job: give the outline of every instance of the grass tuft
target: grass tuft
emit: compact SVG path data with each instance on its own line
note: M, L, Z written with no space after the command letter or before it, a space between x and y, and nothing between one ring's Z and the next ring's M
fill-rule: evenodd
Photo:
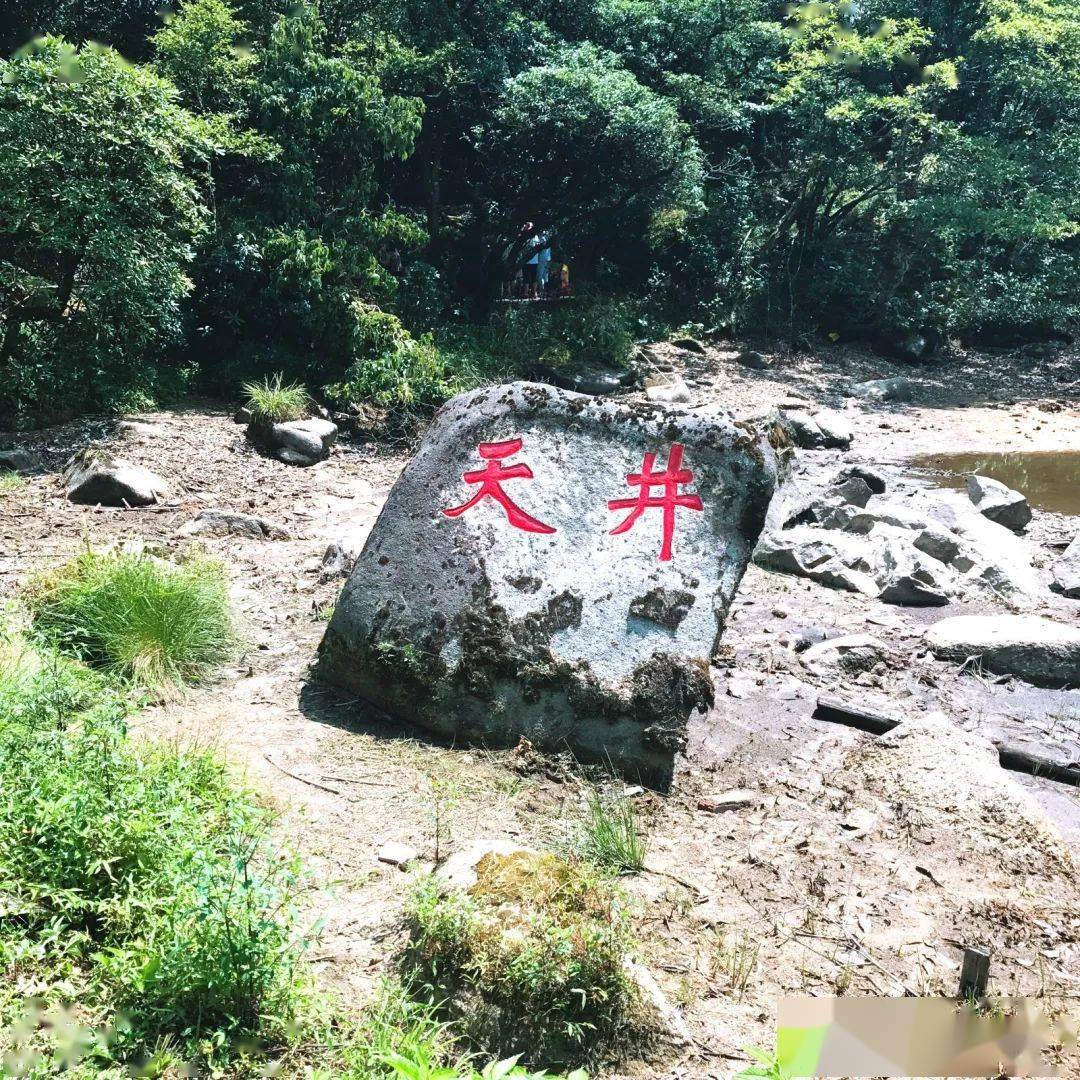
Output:
M24 489L28 483L25 477L18 473L14 472L2 472L0 475L0 494L9 494Z
M244 384L243 389L246 395L246 403L256 422L280 423L302 419L307 415L311 404L311 399L306 389L298 383L285 384L281 373L260 382L251 382Z
M431 876L419 883L408 908L413 941L405 963L409 977L428 989L432 1000L446 1001L445 1011L476 1051L503 1057L524 1053L533 1065L585 1058L617 1035L629 1014L635 993L624 963L632 944L624 908L608 880L598 876L587 863L529 851L503 856L488 854L477 864L477 882L468 892L445 890Z
M143 553L86 552L53 572L44 575L31 585L26 595L35 630L56 647L144 687L160 690L193 682L224 659L236 639L229 608L225 571L219 563L199 558L175 565Z
M590 793L586 820L584 824L583 855L598 865L614 872L636 872L643 869L647 852L647 842L639 828L636 810L629 798L622 796L605 798L595 790Z

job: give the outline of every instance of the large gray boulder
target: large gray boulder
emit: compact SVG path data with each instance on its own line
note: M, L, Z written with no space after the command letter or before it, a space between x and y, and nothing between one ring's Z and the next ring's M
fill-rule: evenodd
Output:
M1067 597L1074 598L1080 598L1080 532L1076 536L1063 553L1054 563L1052 568L1053 578L1053 588Z
M517 383L461 395L442 408L390 495L340 598L320 649L317 676L397 718L456 738L506 747L524 735L539 747L571 750L584 760L610 762L625 773L661 787L669 784L690 713L712 703L710 667L731 601L764 520L776 479L776 455L765 435L724 418L592 398L536 384ZM649 463L655 476L681 464L677 485L651 485L651 506L634 511ZM668 511L655 503L666 493L679 501ZM669 552L664 541L666 519L671 528Z
M1032 515L1028 502L1024 495L989 477L973 474L968 478L968 494L971 501L982 515L992 521L1014 531L1019 531L1025 528L1031 519Z
M68 500L76 503L120 507L140 507L154 504L168 495L166 482L147 469L113 457L103 450L89 448L74 455L65 468L64 478Z
M1036 615L961 616L945 619L933 625L925 632L925 641L937 658L958 661L973 660L985 670L996 674L1013 675L1032 683L1051 686L1080 685L1080 628L1037 616Z
M39 458L27 451L19 449L11 449L9 450L0 450L0 472L9 471L20 473L29 473L41 468Z

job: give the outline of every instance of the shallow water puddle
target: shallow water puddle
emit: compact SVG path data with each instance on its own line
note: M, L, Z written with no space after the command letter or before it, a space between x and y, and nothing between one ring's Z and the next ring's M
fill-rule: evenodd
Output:
M920 455L910 459L910 464L938 473L946 486L963 489L970 474L978 473L996 480L1024 494L1032 506L1045 510L1080 516L1080 450L1002 453L969 453Z

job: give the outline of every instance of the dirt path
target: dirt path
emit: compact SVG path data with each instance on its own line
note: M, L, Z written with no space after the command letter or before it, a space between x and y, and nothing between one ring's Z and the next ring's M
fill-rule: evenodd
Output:
M1029 794L1033 792L1077 844L1080 797L1056 784L1017 781L974 756L947 792L910 746L885 753L872 738L810 720L820 682L801 668L789 645L799 626L870 630L887 639L893 651L879 685L846 689L907 716L943 709L969 731L1019 730L1052 719L1064 737L1080 736L1080 694L983 684L920 655L919 627L939 614L894 607L751 567L735 602L725 639L732 651L726 668L717 669L718 705L694 723L688 760L670 796L636 795L650 838L649 872L626 879L644 957L688 1024L694 1041L673 1057L605 1072L606 1077L729 1077L749 1044L771 1045L777 996L787 993L953 994L962 945L990 946L995 984L1004 994L1080 994L1080 878L1060 836L1047 829ZM330 461L301 471L256 454L227 415L209 406L139 417L158 431L120 434L104 422L76 423L18 440L41 454L48 469L22 489L0 495L0 582L9 596L31 572L83 546L138 540L175 551L192 542L178 531L202 507L218 507L263 515L290 530L289 541L197 538L229 564L247 645L237 664L181 701L147 710L136 722L147 735L219 744L280 813L280 836L301 851L313 877L307 914L326 923L311 953L322 980L357 1005L370 994L400 945L399 912L410 876L377 860L378 847L390 839L414 846L426 861L482 837L557 847L572 844L587 788L578 777L526 752L448 748L420 741L307 684L306 674L342 580L320 580L322 552L343 531L369 529L406 457L370 446L341 446ZM925 483L902 465L910 454L939 449L1080 448L1080 408L1061 397L1076 356L1056 360L1041 377L981 356L957 368L907 373L925 383L915 404L848 408L857 439L846 459L891 466L911 483ZM896 366L841 348L826 358L778 357L771 372L747 371L721 348L704 357L668 353L698 395L742 413L798 397L845 408L842 388L854 380L898 374ZM156 469L173 487L173 502L149 511L95 510L66 503L56 469L90 437L122 444L125 456ZM699 808L706 795L741 787L757 790L757 805L718 815ZM1033 544L1077 526L1060 515L1037 514ZM945 760L969 754L938 732Z

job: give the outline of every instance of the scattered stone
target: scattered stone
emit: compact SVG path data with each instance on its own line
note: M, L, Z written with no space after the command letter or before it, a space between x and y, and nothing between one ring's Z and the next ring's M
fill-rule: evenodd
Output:
M1079 532L1063 553L1053 564L1052 571L1054 580L1052 588L1070 598L1080 598L1080 534Z
M672 344L677 348L697 354L702 355L706 354L706 348L702 342L692 337L681 337L672 340Z
M326 581L336 577L347 577L352 571L363 549L371 530L370 524L365 523L350 528L327 547L322 559L319 580Z
M120 507L139 507L155 504L169 494L164 480L142 467L112 457L104 451L96 448L88 448L75 454L64 469L67 498L74 503Z
M984 517L1014 531L1021 531L1030 522L1032 515L1027 499L1020 493L991 478L974 474L968 478L968 494L971 501Z
M285 450L289 450L312 463L324 459L336 441L338 430L337 426L328 420L317 418L312 419L275 424L270 429L270 441L272 446Z
M946 573L938 564L931 564L919 554L906 550L899 544L887 544L883 552L882 571L878 578L881 589L878 598L885 603L903 606L943 606L949 603Z
M261 517L218 509L204 509L180 530L186 534L238 535L254 539L285 540L291 539L287 529Z
M837 496L845 503L862 508L866 507L873 494L870 488L862 478L853 476L845 479L836 484L826 492L826 496Z
M928 523L926 515L899 504L881 502L866 508L854 516L847 527L849 532L866 535L879 526L922 531L926 528Z
M957 539L947 531L934 525L930 525L915 538L914 547L940 562L951 565L960 553L961 547Z
M813 414L812 420L821 432L825 448L847 449L852 444L854 437L853 430L845 417L839 413L828 410L822 410Z
M589 398L536 384L518 383L462 395L442 408L392 491L334 611L320 650L319 676L400 720L489 745L515 745L522 734L542 749L571 747L580 758L612 762L633 779L663 787L671 781L675 755L685 743L687 718L714 699L709 667L734 592L765 517L776 479L775 453L766 438L729 420ZM646 454L657 454L662 470L675 443L686 447L682 467L694 475L686 487L701 498L703 509L677 508L672 559L662 561L662 515L650 509L625 533L611 534L627 513L613 516L608 500L633 495L625 476L641 471ZM454 518L443 513L478 496L477 486L461 479L481 467L478 444L520 439L520 447L503 455L532 473L506 482L505 494L534 522L531 532L512 526L503 507L490 497ZM527 577L541 581L533 592L516 587Z
M304 454L289 448L283 448L276 451L274 455L276 458L284 463L301 467L308 467L316 464L318 459L314 459Z
M800 628L795 634L792 640L792 648L797 653L803 653L811 647L827 640L831 637L843 636L837 632L831 632L819 627Z
M924 636L927 645L938 659L958 661L974 660L985 670L997 674L1014 676L1035 684L1053 686L1080 685L1080 629L1033 615L996 614L992 616L959 616L942 620L928 629Z
M691 391L681 376L675 375L662 377L656 376L651 376L645 379L646 396L650 402L673 404L691 402L692 396Z
M870 550L861 546L855 538L836 533L822 535L821 531L803 525L778 532L774 530L762 535L754 554L755 563L763 568L802 576L829 586L870 596L876 596L879 588L873 577L868 573L869 563L865 556ZM855 569L863 565L867 569Z
M826 447L826 439L823 432L809 412L796 409L784 411L783 418L793 443L800 449L821 449Z
M878 639L866 634L856 634L826 640L812 646L800 655L801 663L814 674L824 676L840 673L853 674L871 669L882 660L886 652L885 645Z
M739 353L736 357L736 362L742 366L752 370L762 371L771 369L772 365L770 359L760 352L753 350L747 350Z
M405 869L418 858L418 851L407 844L391 841L384 844L377 852L377 861Z
M884 494L887 488L886 480L881 473L863 465L854 465L846 468L841 472L838 479L842 480L851 477L859 478L865 482L873 494L878 495Z
M759 792L748 789L733 789L722 793L705 796L698 801L697 805L698 809L711 813L722 813L739 809L757 807L761 802L761 796Z
M163 425L139 421L121 420L116 423L116 431L122 434L139 438L149 438L162 436L168 433L167 429Z
M867 381L853 385L850 389L850 395L874 401L910 402L918 385L917 381L901 376Z
M577 365L570 367L557 367L541 364L536 367L537 376L545 382L568 390L595 396L614 394L638 381L637 373L631 369L618 370L598 365Z
M40 462L36 456L27 451L16 449L10 450L0 450L0 471L11 471L21 473L30 473L40 468Z

